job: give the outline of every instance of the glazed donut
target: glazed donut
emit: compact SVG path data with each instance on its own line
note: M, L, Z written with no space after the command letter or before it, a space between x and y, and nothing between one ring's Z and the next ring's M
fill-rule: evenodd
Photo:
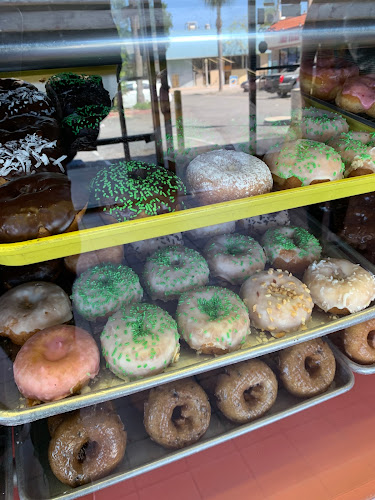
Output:
M327 258L318 262L312 263L305 272L303 280L309 288L314 303L324 311L335 314L344 315L360 311L366 308L375 298L375 280L374 276L359 265L344 259Z
M113 165L98 172L91 182L90 187L91 196L95 203L102 207L104 212L119 222L126 220L173 212L184 208L182 198L186 193L185 187L180 179L173 173L164 168L137 161L129 161Z
M191 348L201 353L210 354L222 354L239 349L250 333L250 323L247 309L237 294L225 288L210 286L196 289L182 295L178 303L177 312L177 322L179 331L181 335Z
M158 250L148 258L145 264L143 274L145 284L148 292L153 300L160 299L158 300L166 301L178 298L182 293L207 283L209 278L209 269L206 261L197 251L181 246L167 246Z
M108 263L117 264L117 265L122 263L124 259L124 249L123 245L116 246L93 251L70 256L64 258L64 263L66 268L73 273L80 274L97 265Z
M242 283L257 270L263 270L266 262L266 257L263 249L257 241L250 237L238 234L225 234L211 238L204 248L203 254L207 260L211 275L217 277L221 278L233 285Z
M371 149L375 146L375 134L366 132L357 132L350 131L350 132L341 134L328 140L327 144L335 149L340 155L347 168L350 166L356 156L364 154L368 154ZM344 176L348 177L348 172L346 171Z
M326 391L333 381L335 376L336 366L335 358L331 350L326 342L319 338L296 345L292 346L281 351L279 355L279 361L280 377L285 388L293 395L299 397L311 397Z
M331 138L343 133L349 132L349 127L347 122L344 117L337 113L332 112L316 108L311 107L302 109L302 119L295 124L301 132L302 138L320 142L326 142Z
M330 101L334 100L338 92L341 85L343 85L346 79L359 74L359 68L353 64L348 62L343 59L325 59L322 65L318 57L315 66L311 61L301 64L300 73L300 85L303 93L316 97L323 100Z
M267 271L261 271L248 278L243 284L240 291L240 296L249 310L250 319L253 325L257 328L268 331L275 337L282 337L286 333L298 330L305 325L312 315L313 303L307 286L288 272L277 270L271 268Z
M301 139L296 141L287 142L282 145L277 146L266 153L264 160L269 167L275 183L282 189L286 189L335 180L342 179L344 174L345 168L340 156L334 149L322 143L305 139Z
M235 225L236 225L235 221L229 221L231 222L222 223L195 229L188 231L184 232L184 234L193 240L197 240L209 238L223 234L227 234L235 232Z
M130 268L126 266L109 263L101 264L89 269L80 275L75 281L73 285L72 294L73 305L84 318L90 321L107 317L115 312L124 304L128 304L141 301L143 296L143 291L136 273Z
M71 182L65 174L43 173L35 173L35 174L17 178L0 186L0 202L1 206L0 217L0 243L10 243L28 240L76 230L79 222L86 209L75 209L72 202L71 193Z
M214 150L200 155L190 162L186 171L186 176L187 182L193 193L203 205L215 203L262 194L271 191L273 183L269 170L263 161L255 157L242 152L238 152L230 150Z
M48 447L48 459L53 474L63 483L73 487L83 485L101 478L111 473L121 461L125 454L127 435L120 417L107 405L98 405L96 406L82 409L65 417L55 430Z
M62 259L55 259L39 263L22 266L0 266L0 272L1 280L6 288L9 289L26 282L37 281L42 281L55 282L61 273L63 268L62 263Z
M372 319L346 328L341 335L342 345L345 352L348 356L356 362L362 364L375 364L375 319Z
M13 342L18 345L22 345L32 336L37 332L46 328L68 322L72 319L72 307L68 295L57 285L52 283L36 281L22 284L15 287L8 291L0 297L0 336L8 337Z
M47 328L33 335L22 347L16 357L13 368L15 382L21 394L27 399L47 402L59 400L77 392L99 373L100 356L98 348L92 336L86 331L77 327L65 325L60 325Z
M237 226L239 230L244 230L250 235L254 237L259 237L263 235L267 230L275 227L279 227L289 226L290 222L289 215L287 210L283 210L278 212L256 216L249 218L242 219L237 221Z
M346 80L342 88L339 89L335 101L338 107L356 114L365 113L372 117L375 117L375 75L363 75L353 77Z
M152 304L142 303L124 306L109 318L101 336L102 353L107 363L107 367L118 377L124 379L128 377L134 379L156 374L162 372L171 364L178 360L180 351L179 336L176 322L166 311Z
M273 405L277 396L278 385L276 377L270 368L262 361L254 358L253 360L242 362L225 368L225 373L218 376L217 383L215 390L215 395L218 408L227 418L236 423L242 424L258 418L267 412Z
M262 242L268 261L273 268L280 269L295 274L302 274L311 263L320 259L322 249L318 239L316 238L306 230L300 227L287 227L281 228L269 229L264 236Z
M129 248L133 251L135 256L140 260L144 260L152 254L158 250L163 248L167 246L179 245L183 245L182 233L173 233L173 234L142 240L128 244L127 248Z
M199 440L207 430L210 422L211 410L207 395L199 385L192 379L180 380L151 389L148 400L144 406L144 423L146 431L152 440L165 448L174 449L182 448L192 444Z

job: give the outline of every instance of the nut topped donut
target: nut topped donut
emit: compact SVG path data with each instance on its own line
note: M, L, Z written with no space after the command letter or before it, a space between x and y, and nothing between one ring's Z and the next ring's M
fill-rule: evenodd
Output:
M247 197L270 192L273 184L271 175L267 166L264 162L257 158L246 153L229 150L214 150L200 155L190 162L186 171L186 176L187 182L195 196L198 198L201 204L209 204Z
M181 335L191 348L201 353L210 354L222 354L239 349L250 333L250 323L247 309L238 295L225 288L209 286L187 292L180 297L177 309L177 318L178 328Z
M71 195L71 183L66 175L51 173L37 173L18 178L8 182L0 187L0 202L1 206L0 217L0 243L10 243L38 238L75 230L78 226L78 222L86 209L76 209L73 205Z
M257 241L250 237L238 234L226 234L210 239L204 248L203 253L209 265L211 275L222 278L232 284L240 284L257 271L264 269L266 260L263 249Z
M318 183L341 179L343 179L345 168L340 156L334 149L322 143L305 139L298 139L300 140L287 142L272 149L265 155L264 160L269 167L275 182L281 189L286 189Z
M359 265L344 259L327 258L318 262L312 263L305 272L303 280L310 289L312 298L315 304L320 307L323 311L343 315L360 311L366 308L375 298L375 277Z
M143 275L146 287L153 300L158 299L164 301L172 300L177 298L184 292L206 284L209 278L209 269L206 261L197 251L178 245L165 247L158 250L147 259L144 268Z
M120 378L139 378L160 373L172 363L178 360L180 348L178 331L176 321L164 310L154 305L145 303L124 306L110 317L101 336L102 351L110 370Z
M57 285L52 283L36 281L22 284L13 288L0 297L0 336L4 336L9 337L11 341L18 345L22 345L33 335L37 332L51 326L68 322L72 319L72 310L71 303L66 293Z
M277 270L271 268L267 271L261 271L248 278L243 284L240 291L240 296L249 310L250 319L253 325L257 328L268 331L275 337L281 337L287 332L293 332L304 326L311 317L313 306L313 302L309 290L306 285L288 272Z
M182 448L192 444L199 440L207 430L210 422L211 413L211 409L207 395L199 385L192 379L186 379L173 382L157 387L151 389L148 399L144 406L144 423L146 431L152 440L165 448L174 449Z
M300 227L286 227L282 228L269 229L265 234L262 241L265 252L267 256L267 260L273 268L280 269L296 274L302 274L311 263L320 258L322 249L318 239L306 230Z

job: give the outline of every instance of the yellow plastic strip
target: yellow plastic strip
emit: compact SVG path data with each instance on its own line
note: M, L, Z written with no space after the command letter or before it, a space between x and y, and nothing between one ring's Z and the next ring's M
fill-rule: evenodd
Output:
M364 176L357 177L276 192L167 214L94 228L23 242L0 245L0 264L10 266L21 266L99 249L207 226L211 225L298 207L375 191L375 173Z

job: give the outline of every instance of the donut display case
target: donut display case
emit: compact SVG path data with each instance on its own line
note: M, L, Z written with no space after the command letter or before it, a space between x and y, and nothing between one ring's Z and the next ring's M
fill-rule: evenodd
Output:
M0 437L0 481L3 497L23 500L77 498L176 498L176 483L182 499L222 500L251 498L363 500L374 497L371 438L364 439L357 429L371 427L371 379L375 364L375 226L373 222L375 181L375 8L372 1L224 0L161 1L157 0L18 0L0 4ZM347 460L354 472L345 473L346 442L357 444ZM216 473L209 460L229 468L227 474ZM18 491L13 492L13 457ZM351 491L365 484L368 495ZM317 467L331 456L332 464ZM255 454L245 452L249 446L258 449ZM267 453L271 440L276 449Z

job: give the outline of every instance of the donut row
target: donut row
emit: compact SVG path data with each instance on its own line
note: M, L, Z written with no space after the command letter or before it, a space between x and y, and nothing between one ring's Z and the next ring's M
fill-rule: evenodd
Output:
M211 413L219 411L234 424L244 424L260 418L271 409L278 395L278 380L273 370L261 359L253 359L197 376L197 381L191 378L176 381L130 396L130 401L143 415L143 421L146 432L154 442L167 449L178 449L194 444L205 434L210 425ZM127 434L121 420L109 402L47 419L51 438L48 449L48 459L52 471L60 481L74 487L94 481L111 473L122 460L126 451ZM278 353L275 361L275 371L282 386L292 395L301 398L309 398L326 391L334 380L336 368L335 358L327 344L321 338L290 347Z

